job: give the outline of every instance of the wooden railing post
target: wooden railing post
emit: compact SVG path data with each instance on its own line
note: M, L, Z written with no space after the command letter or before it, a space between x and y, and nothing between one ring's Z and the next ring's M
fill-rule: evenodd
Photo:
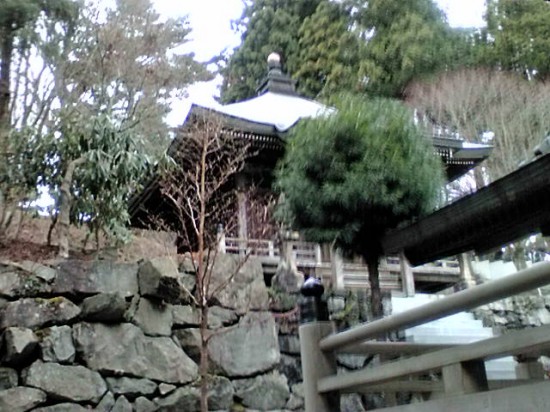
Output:
M473 360L454 364L442 367L443 382L446 395L460 395L484 391L488 390L488 386L484 360Z
M460 272L460 277L464 288L468 288L472 287L476 285L474 274L472 273L470 259L469 255L466 253L460 253L458 257Z
M402 287L403 293L405 297L410 297L415 295L415 288L414 277L413 273L412 268L409 263L408 260L403 252L401 252L399 258L400 256L400 265L401 271Z
M344 281L344 267L343 258L341 252L336 248L331 248L331 254L330 252L331 260L331 265L332 283L336 291L337 290L344 290L345 286Z
M324 321L318 321L300 325L299 332L305 403L305 412L340 412L339 398L339 394L333 392L324 394L320 394L317 389L317 382L321 378L336 374L337 371L335 358L332 352L328 353L321 351L319 344L321 339L332 333L332 326L330 322Z
M322 262L322 255L321 246L320 244L316 244L315 247L315 260L316 265L320 265Z
M217 235L218 239L218 252L223 253L225 254L227 250L226 243L226 239L225 232L223 227L224 226L220 224L218 227L217 231L218 231Z

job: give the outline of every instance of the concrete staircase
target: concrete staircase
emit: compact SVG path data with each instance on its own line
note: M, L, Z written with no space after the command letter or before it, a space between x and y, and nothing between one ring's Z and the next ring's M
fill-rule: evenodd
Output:
M405 339L410 342L424 343L459 344L469 343L489 338L494 336L493 330L483 326L481 321L475 319L471 313L466 312L462 312L455 315L450 316L402 331ZM508 357L486 362L487 379L491 380L505 380L516 379L515 367L516 363L512 357ZM443 295L417 294L413 297L402 298L400 297L392 297L392 307L393 313L399 313L434 301L444 297Z

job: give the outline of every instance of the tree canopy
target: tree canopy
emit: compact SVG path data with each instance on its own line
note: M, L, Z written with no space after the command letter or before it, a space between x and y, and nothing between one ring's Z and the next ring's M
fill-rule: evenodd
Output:
M405 2L394 0L372 0L360 9L359 18L367 33L366 55L363 64L367 79L367 91L374 95L400 98L407 84L415 77L430 75L454 61L453 50L456 42L460 38L448 27L444 14L432 0L413 0Z
M277 175L277 184L284 196L282 213L294 228L301 231L307 239L312 241L333 243L347 252L362 256L368 264L373 298L380 299L378 280L378 259L382 252L380 241L383 234L405 220L427 213L435 207L443 180L442 164L435 155L431 142L414 124L412 112L399 102L382 99L368 99L358 96L341 96L337 103L337 111L329 115L303 121L294 128L288 142L286 154ZM373 310L376 316L381 314L381 302L373 300Z
M500 69L516 71L529 79L547 80L550 75L550 28L549 24L550 18L550 2L543 0L489 0L487 11L487 30L490 37L487 46L488 59L492 66Z
M265 75L267 54L276 51L283 57L283 69L297 81L299 91L309 97L327 97L334 93L345 91L366 92L370 95L401 98L406 85L414 78L431 75L439 70L444 70L457 65L471 64L473 59L475 39L472 33L450 28L443 13L432 0L412 0L405 3L397 0L375 0L367 2L355 0L340 2L328 0L303 0L290 2L286 0L257 0L249 3L237 25L242 34L242 44L235 49L223 70L222 101L229 102L254 97L256 88Z
M357 33L351 30L352 20L348 10L339 3L329 2L322 2L311 16L305 18L298 32L298 38L299 52L296 59L295 70L292 74L298 83L298 92L308 97L329 96L337 91L350 90L359 91L364 89L363 76L361 69L361 57L364 50L364 45Z
M83 3L79 13L73 13L70 26L53 18L57 9L41 9L43 13L34 14L39 30L35 30L31 19L17 31L11 54L15 63L11 71L14 81L9 98L9 130L10 170L1 170L0 182L8 181L12 187L21 182L35 188L44 184L55 201L53 213L65 227L70 223L87 224L95 232L102 231L119 239L124 238L127 219L126 198L143 176L144 169L152 157L163 152L168 143L169 131L164 119L169 109L169 100L176 95L181 95L192 82L211 78L204 65L194 61L193 55L174 51L188 41L190 30L185 19L161 19L149 0L118 0L114 7L104 10L99 2L91 1ZM9 178L14 171L18 173L19 181ZM50 3L43 1L36 1L41 7ZM6 63L3 48L2 65ZM72 6L78 3L67 0ZM28 157L33 161L23 163Z

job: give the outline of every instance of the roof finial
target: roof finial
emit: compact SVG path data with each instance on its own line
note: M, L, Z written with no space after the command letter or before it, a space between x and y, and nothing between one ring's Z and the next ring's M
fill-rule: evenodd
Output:
M281 58L279 54L274 52L270 54L267 59L268 67L269 69L278 68L280 69L281 67Z
M295 90L294 81L290 79L290 77L282 72L281 57L278 53L273 52L267 57L268 68L268 72L267 76L257 90L260 95L269 92L291 95L297 95Z

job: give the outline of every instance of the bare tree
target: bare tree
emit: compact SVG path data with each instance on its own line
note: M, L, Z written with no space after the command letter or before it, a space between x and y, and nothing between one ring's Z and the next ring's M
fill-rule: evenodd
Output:
M222 281L213 278L214 267L218 253L218 242L223 231L232 232L237 222L235 183L236 174L243 169L246 158L252 154L250 142L236 136L224 128L221 118L210 112L192 115L168 151L171 160L162 172L161 187L162 196L169 206L168 218L164 217L164 228L170 228L177 232L182 246L193 253L196 276L196 292L193 300L200 313L200 333L201 339L200 362L201 392L200 403L201 411L208 412L208 342L210 335L208 328L209 307L213 304L214 299L228 284L244 264L251 252L250 248L244 250L233 273Z
M75 17L77 13L76 3L68 0L55 5L51 2L40 2L32 0L18 4L14 2L1 6L8 9L0 11L4 25L0 30L0 37L5 36L0 47L2 54L0 58L2 65L0 87L1 91L0 116L0 156L2 160L0 167L0 240L6 236L16 211L23 204L37 197L37 185L43 183L44 175L40 170L48 150L42 138L48 129L55 98L52 74L48 61L54 55L59 56L59 61L65 61L68 53L64 41L72 30ZM39 13L44 6L49 12Z
M532 157L532 150L550 130L550 86L535 81L530 82L517 75L498 71L481 69L467 69L453 72L447 72L430 81L419 81L409 87L406 94L408 103L445 131L456 135L472 143L491 143L494 149L489 159L484 163L485 174L478 169L476 176L477 187L497 179L515 170L522 161Z

